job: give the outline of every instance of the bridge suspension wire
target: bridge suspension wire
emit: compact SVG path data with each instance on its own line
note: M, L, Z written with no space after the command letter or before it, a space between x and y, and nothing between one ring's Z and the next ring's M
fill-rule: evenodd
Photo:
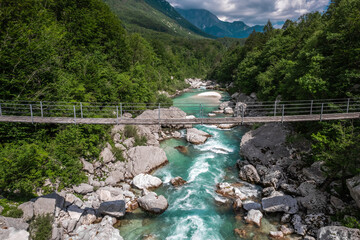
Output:
M229 103L225 108L229 107L233 109L233 114L229 115L218 113L219 104L177 103L176 108L185 108L197 117L190 119L177 119L174 117L167 118L165 117L177 111L171 104L163 103L133 103L113 102L109 103L99 102L32 101L14 100L0 100L0 122L7 122L56 123L91 124L156 124L160 124L171 123L176 125L187 124L211 124L232 123L241 124L255 122L279 122L304 121L317 121L341 119L358 118L360 110L360 99L355 99L347 98L345 99L326 99L306 100L284 101L266 101L238 103L236 104ZM136 118L147 110L159 111L157 119L138 119ZM216 116L211 115L211 117L207 114L217 112Z

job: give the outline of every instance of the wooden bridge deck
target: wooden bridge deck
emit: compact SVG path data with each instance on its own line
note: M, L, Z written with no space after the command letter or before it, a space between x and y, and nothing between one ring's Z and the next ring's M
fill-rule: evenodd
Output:
M34 123L61 124L93 124L114 125L118 124L125 125L155 125L159 124L166 125L179 125L202 124L211 124L215 125L220 124L240 124L257 123L280 122L289 122L322 121L360 118L360 111L355 113L326 114L320 115L321 114L308 115L278 116L269 116L243 117L207 118L183 119L139 119L125 118L121 119L113 118L76 118L76 119L69 117L38 117L36 116L32 118L29 116L0 116L0 122Z

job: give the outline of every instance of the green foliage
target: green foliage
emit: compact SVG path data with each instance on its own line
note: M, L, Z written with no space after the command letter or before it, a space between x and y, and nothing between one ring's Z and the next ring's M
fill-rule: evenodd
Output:
M246 93L257 92L257 96L263 100L273 100L280 94L284 100L334 98L343 98L347 96L355 96L360 94L360 89L353 87L360 84L360 72L358 67L360 43L360 21L359 17L360 5L359 1L353 0L345 0L332 2L327 12L322 15L317 12L302 15L297 22L287 20L281 30L274 29L270 21L266 25L263 33L252 33L244 45L231 50L214 70L211 76L223 82L234 82L238 90Z
M52 228L53 217L49 214L41 216L39 216L34 219L31 223L30 225L31 239L38 240L47 240L51 238Z
M23 212L22 210L17 208L19 205L19 203L17 202L10 201L4 198L0 199L0 205L4 208L1 214L2 215L6 217L19 218L21 218L23 214Z
M360 214L360 210L355 208L347 207L342 210L338 212L333 216L331 217L332 221L342 222L341 223L342 225L349 228L355 228L360 229L360 220L359 218Z
M322 130L312 135L313 139L315 142L312 147L314 155L314 160L325 162L326 172L329 178L338 178L342 180L343 188L346 189L345 180L350 177L360 172L360 161L359 157L360 145L359 146L360 138L360 130L351 123L347 122L340 122L333 124L325 124Z
M147 142L147 138L144 136L140 136L137 131L137 128L134 126L130 125L126 125L124 131L124 136L127 138L134 138L135 142L134 141L134 146L142 146L146 145Z

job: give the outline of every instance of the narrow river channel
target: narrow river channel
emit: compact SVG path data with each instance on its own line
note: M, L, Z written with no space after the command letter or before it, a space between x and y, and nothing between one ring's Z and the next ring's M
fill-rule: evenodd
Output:
M120 232L125 240L144 239L166 239L170 240L187 239L201 240L222 239L240 239L234 234L234 229L245 225L241 217L236 217L231 204L224 205L218 202L219 197L215 192L216 184L225 181L230 183L239 181L237 174L236 162L240 159L239 151L241 138L246 131L246 127L237 127L230 130L221 130L215 126L197 125L195 127L212 135L204 145L192 145L184 139L172 139L162 142L161 146L165 151L170 163L152 174L163 180L164 184L155 192L166 197L169 203L169 208L162 214L157 216L144 213L138 209L133 214L128 214L120 228ZM186 93L174 99L175 107L181 103L192 102L192 97L204 91L195 91ZM189 182L185 185L177 188L170 185L170 179L179 176ZM259 229L252 228L251 240L256 234L258 239L268 239L265 234L261 234ZM173 147L181 145L187 147L187 153L181 153ZM180 107L189 114L197 114L197 112L185 107ZM225 100L229 97L224 93L220 92ZM185 135L186 131L182 129L181 133Z

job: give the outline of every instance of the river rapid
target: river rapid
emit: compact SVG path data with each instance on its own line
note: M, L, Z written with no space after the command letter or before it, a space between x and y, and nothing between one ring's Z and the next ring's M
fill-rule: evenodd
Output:
M248 233L248 239L268 239L266 232L273 228L268 219L263 219L262 228L246 225L243 220L243 214L236 215L230 203L226 204L218 203L223 199L215 193L216 184L224 181L232 183L239 181L236 163L240 158L240 141L247 129L241 126L228 130L221 130L215 126L198 125L194 127L213 135L203 145L192 145L184 139L172 139L161 142L161 146L165 151L170 164L155 171L153 175L159 177L165 183L155 192L166 197L169 203L169 207L162 215L154 215L145 213L138 209L133 213L126 214L125 220L121 220L120 232L125 240L146 239L164 239L171 240L186 239L203 240L240 239L234 232L235 227L245 229ZM185 93L174 99L174 105L179 107L181 103L192 103L196 95L207 90L196 90ZM180 187L173 187L169 180L177 176L181 177L189 183ZM181 153L173 147L181 145L187 147L187 153ZM181 107L188 114L197 114L196 110ZM222 96L222 100L228 99L228 95L223 92L219 92ZM205 99L197 99L198 103L207 103ZM182 129L181 133L185 135L186 131ZM207 109L208 112L216 109Z

